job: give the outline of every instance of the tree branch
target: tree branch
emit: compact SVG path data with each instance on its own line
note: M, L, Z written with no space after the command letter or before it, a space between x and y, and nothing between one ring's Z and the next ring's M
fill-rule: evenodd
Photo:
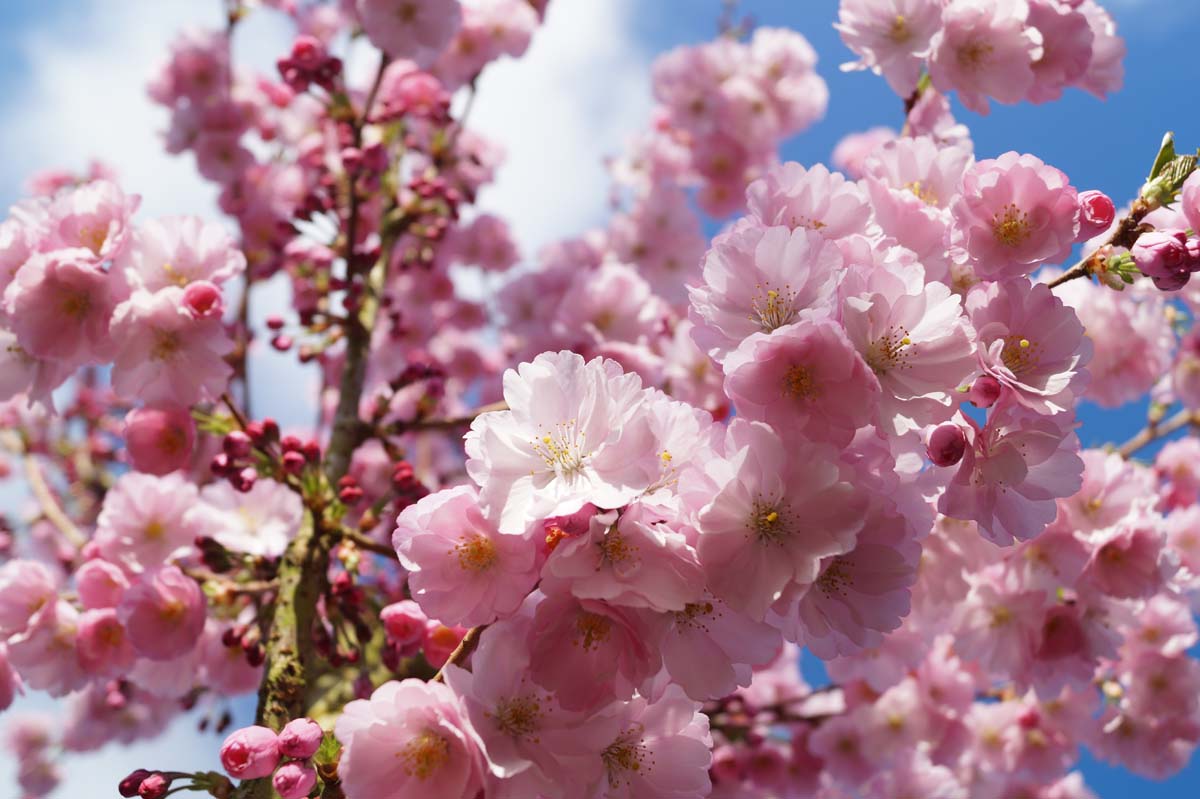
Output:
M1118 448L1117 452L1124 458L1128 458L1144 447L1187 426L1200 426L1200 413L1185 409L1180 411L1161 424L1151 423L1136 435Z

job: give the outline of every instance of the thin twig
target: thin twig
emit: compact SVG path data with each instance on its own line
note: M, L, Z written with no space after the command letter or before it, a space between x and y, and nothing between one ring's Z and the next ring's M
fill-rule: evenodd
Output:
M388 556L394 559L396 558L396 552L389 544L378 542L349 527L343 527L340 531L342 541L353 543L357 548Z
M62 509L45 479L37 459L27 452L24 456L24 464L27 480L45 518L51 522L74 548L81 549L87 544L88 538L66 514Z
M479 636L488 625L481 625L468 630L459 644L433 678L433 682L444 682L444 674L447 667L453 665L457 665L468 657L478 643Z
M1124 458L1129 458L1139 450L1159 439L1190 425L1200 425L1200 414L1188 409L1183 409L1161 424L1150 424L1116 450Z

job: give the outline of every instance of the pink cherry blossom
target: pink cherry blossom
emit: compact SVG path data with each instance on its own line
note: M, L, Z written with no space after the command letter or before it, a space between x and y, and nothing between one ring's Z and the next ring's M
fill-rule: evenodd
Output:
M861 179L865 174L865 161L879 149L888 143L897 140L897 134L893 129L885 127L876 127L859 133L852 133L845 136L839 141L831 155L831 162L840 171L855 180Z
M220 285L245 271L246 260L233 239L222 227L192 216L180 216L146 220L136 229L132 242L118 262L130 286L154 292L169 286L183 287L200 280Z
M355 4L366 35L374 45L393 57L411 60L421 67L429 67L449 43L462 24L462 8L457 0L357 0Z
M93 262L107 261L119 256L128 244L131 234L131 218L140 203L140 197L127 195L116 184L106 180L97 180L58 195L48 209L47 225L49 229L40 249L44 251L80 248L87 251Z
M953 220L950 236L951 253L967 260L981 279L1004 280L1028 275L1041 264L1066 260L1080 232L1078 198L1066 175L1034 156L1009 151L998 158L979 161L964 173L960 195L949 205Z
M977 0L950 0L942 10L942 29L932 38L929 71L935 85L943 92L955 89L964 105L979 113L987 113L989 96L1004 104L1015 104L1027 94L1035 80L1033 65L1042 55L1042 36L1036 29L1026 27L1030 5L1024 0L999 0L992 2Z
M532 541L520 535L505 535L498 532L479 507L477 494L472 487L465 486L429 495L400 513L392 541L401 563L409 572L409 584L414 598L428 615L449 624L473 626L486 624L515 612L537 581L536 549Z
M373 797L400 795L424 799L473 799L484 787L486 767L481 744L457 698L447 686L410 679L388 682L376 689L369 699L356 700L347 704L335 727L336 737L344 745L339 767L347 799L369 799Z
M45 605L24 631L8 640L7 649L8 659L28 687L46 692L55 697L64 696L83 687L89 679L79 655L78 644L80 614L69 602L60 599Z
M124 675L133 664L136 654L117 615L114 607L86 611L79 617L77 646L79 662L90 675L116 677Z
M899 96L907 98L916 88L924 58L928 53L932 39L942 26L941 4L932 0L847 0L839 6L839 24L835 25L845 43L860 56L860 61L845 65L843 69L869 69L885 78L890 86Z
M205 615L204 597L198 585L175 566L165 566L156 571L144 573L126 592L117 608L118 616L125 628L130 642L139 654L154 661L166 661L192 650L204 629Z
M380 612L380 617L389 639L400 646L404 646L419 642L424 636L428 618L414 600L402 600L384 607Z
M101 559L93 559L82 564L75 572L75 583L81 603L86 610L116 607L129 583L128 578L122 569L115 564Z
M747 188L747 198L751 216L764 226L782 225L794 230L801 228L815 231L830 239L839 239L853 234L866 232L871 210L866 197L858 186L839 173L830 171L820 163L808 168L794 162L789 162L771 170Z
M668 615L669 625L661 643L664 664L673 681L691 698L700 701L730 695L737 687L749 685L752 675L752 667L764 666L772 661L780 648L779 633L768 624L756 621L734 610L715 597L708 596Z
M1042 54L1033 65L1035 79L1028 96L1029 101L1040 103L1060 99L1064 87L1077 83L1086 73L1092 60L1094 35L1087 16L1083 11L1045 0L1030 0L1027 24L1039 33L1043 43Z
M199 497L195 486L176 473L161 477L138 473L130 473L121 477L107 495L98 519L94 542L101 556L134 574L152 570L180 555L188 553L201 529L194 511Z
M303 505L296 493L280 482L259 479L249 491L240 492L227 482L209 484L200 491L200 501L193 511L199 529L232 551L267 557L279 557L299 530L303 514Z
M137 407L125 416L124 435L131 463L137 470L149 474L161 476L186 466L190 459L195 445L196 432L194 420L185 409L171 405Z
M59 582L52 571L41 563L29 560L13 559L0 566L0 637L6 638L24 631L38 612L55 601Z
M225 738L220 750L220 758L222 766L228 774L239 779L255 779L269 776L275 769L279 761L278 740L276 733L268 728L260 726L251 726L236 730Z
M283 764L274 774L272 780L272 786L282 799L302 799L308 796L317 783L317 773L311 765L295 761L291 761Z

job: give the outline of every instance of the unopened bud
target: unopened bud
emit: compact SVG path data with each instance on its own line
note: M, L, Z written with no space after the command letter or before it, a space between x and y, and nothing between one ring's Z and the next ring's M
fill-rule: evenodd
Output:
M935 466L946 467L958 464L962 459L966 450L967 442L966 434L960 425L952 423L945 423L937 427L930 433L927 443L927 454Z

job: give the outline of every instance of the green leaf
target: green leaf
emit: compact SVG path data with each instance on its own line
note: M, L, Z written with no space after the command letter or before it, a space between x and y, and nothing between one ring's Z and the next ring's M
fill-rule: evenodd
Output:
M332 732L325 732L321 745L313 756L315 763L326 764L333 764L338 760L342 747Z
M1173 132L1168 131L1164 136L1147 181L1153 181L1167 164L1176 158L1176 153L1174 145L1174 141Z

